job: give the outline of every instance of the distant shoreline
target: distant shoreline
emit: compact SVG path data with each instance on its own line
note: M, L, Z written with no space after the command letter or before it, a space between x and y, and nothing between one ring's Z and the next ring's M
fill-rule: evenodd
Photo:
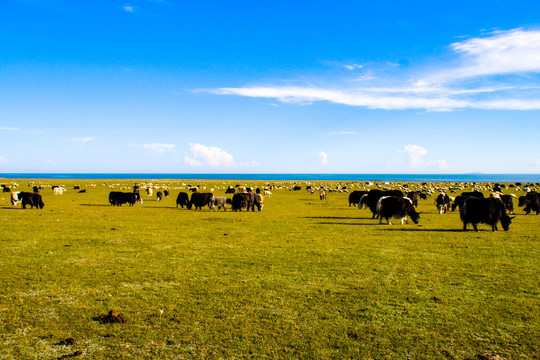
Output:
M0 173L0 179L66 179L111 180L115 179L122 180L132 179L137 180L231 180L270 181L357 181L420 182L499 182L503 183L522 182L540 183L540 174L482 174L478 173L458 174L230 174L216 173L212 174L196 173Z

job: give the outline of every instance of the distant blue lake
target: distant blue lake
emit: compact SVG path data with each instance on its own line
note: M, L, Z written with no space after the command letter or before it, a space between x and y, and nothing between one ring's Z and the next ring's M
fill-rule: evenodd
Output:
M197 179L218 180L256 180L279 181L376 181L403 182L499 182L503 183L520 182L540 182L540 174L231 174L171 173L0 173L0 178L35 179L117 179L158 180L167 179L176 180L180 179L193 180Z

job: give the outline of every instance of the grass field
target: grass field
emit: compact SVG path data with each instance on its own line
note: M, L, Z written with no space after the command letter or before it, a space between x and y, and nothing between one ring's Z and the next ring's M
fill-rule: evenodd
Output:
M110 184L123 184L130 189L135 181L35 180L36 185L64 184L68 191L56 197L48 186L41 191L45 204L44 210L13 208L6 193L0 203L0 359L54 359L69 356L78 359L241 359L476 359L483 354L494 353L505 359L540 359L540 216L524 214L515 201L516 215L509 232L491 232L487 225L479 225L480 232L463 231L458 212L438 215L432 197L420 201L420 225L379 225L369 211L348 206L347 193L329 193L327 201L304 191L274 190L261 212L208 212L175 208L176 190L160 203L143 194L143 205L111 207L107 199ZM224 196L223 188L246 181L189 181L215 188L215 196ZM125 316L127 323L105 324L96 319L112 309ZM31 191L28 180L15 180L23 191ZM181 187L182 181L163 181L153 183ZM75 183L88 192L72 190Z

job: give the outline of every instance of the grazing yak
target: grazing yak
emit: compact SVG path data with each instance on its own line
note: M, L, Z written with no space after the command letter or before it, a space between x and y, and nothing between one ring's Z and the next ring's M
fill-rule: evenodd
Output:
M109 203L114 206L120 206L123 204L127 203L131 206L132 206L137 202L139 201L139 195L135 193L129 193L113 191L109 193Z
M255 196L255 204L259 204L255 206L257 206L259 211L262 211L264 204L264 197L260 193L256 193Z
M410 199L411 199L412 202L414 207L416 208L418 205L418 199L420 198L425 200L427 198L426 194L425 194L420 191L409 191L406 197Z
M32 209L34 206L39 209L43 209L44 205L42 198L40 194L25 192L20 192L17 197L19 201L21 201L23 210L24 209L26 209L26 205L30 205Z
M163 195L161 191L158 191L156 194L156 201L161 201L163 197Z
M260 198L256 195L261 195L250 192L247 193L237 193L233 195L232 202L232 211L240 211L244 208L246 208L248 212L249 210L254 211L256 205L259 211L263 210L262 209L262 205L260 202Z
M21 199L20 201L18 196L20 192L21 191L13 191L15 192L11 192L11 198L10 196L11 205L15 206L19 206L21 203Z
M367 194L362 197L358 206L360 210L364 205L369 208L372 212L372 220L378 216L377 209L377 203L381 197L386 196L402 197L405 195L399 190L390 190L384 191L376 189L372 189Z
M491 226L492 231L497 231L497 223L500 222L504 230L508 231L512 218L507 215L506 212L505 206L502 200L494 197L484 198L469 197L464 199L463 203L460 207L460 217L463 223L463 230L465 231L468 223L472 224L475 231L478 231L477 226L478 223L483 223Z
M412 202L409 198L405 197L389 196L383 196L378 200L376 208L380 220L379 224L381 224L384 217L390 226L391 224L389 220L390 216L399 219L400 219L402 226L404 222L408 223L407 217L410 216L411 220L416 224L420 223L419 222L420 213L417 213L414 207Z
M211 211L215 209L217 209L218 212L221 207L225 212L226 210L226 204L232 204L232 200L228 198L224 197L212 197L209 202L209 206Z
M176 207L180 206L179 205L183 208L185 204L186 207L189 203L189 197L187 193L185 192L180 192L177 197L176 202Z
M520 196L518 200L518 206L520 207L524 207L524 212L525 212L527 216L531 211L535 211L537 216L540 212L540 194L535 192L529 192L524 196Z
M202 207L207 206L209 206L209 202L213 195L212 193L207 193L193 192L191 196L191 198L188 204L187 205L187 209L191 209L194 205L196 210L197 209L202 210Z
M65 190L66 192L66 189L62 187L56 186L54 187L53 188L53 195L62 195Z
M363 195L365 195L369 192L367 191L360 191L356 190L352 192L349 195L348 202L349 200L349 208L352 204L354 206L358 206Z
M439 214L446 213L450 208L450 200L449 196L445 193L442 193L437 196L435 203L437 208L439 212Z

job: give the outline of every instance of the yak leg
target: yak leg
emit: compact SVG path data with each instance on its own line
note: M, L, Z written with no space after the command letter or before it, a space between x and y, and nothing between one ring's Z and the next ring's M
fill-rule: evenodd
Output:
M473 227L476 232L478 232L478 230L476 224L477 223L472 223Z

